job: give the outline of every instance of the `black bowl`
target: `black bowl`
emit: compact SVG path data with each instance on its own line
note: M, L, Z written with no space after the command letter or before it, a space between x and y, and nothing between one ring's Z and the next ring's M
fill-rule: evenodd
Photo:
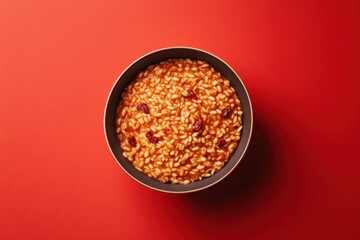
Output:
M252 132L253 124L253 116L251 102L245 86L237 74L229 65L219 58L212 54L202 50L186 47L173 47L171 48L166 48L154 51L143 56L131 64L119 77L115 83L111 91L106 104L104 120L104 126L106 139L109 147L114 157L121 167L134 179L143 185L152 189L164 192L173 193L187 193L201 190L211 186L217 183L226 177L237 165L242 159L249 144ZM237 95L240 100L243 113L243 127L240 141L236 149L224 166L212 176L189 184L180 184L162 183L151 178L137 170L128 160L123 157L116 131L116 112L122 93L127 85L133 80L140 71L153 64L172 58L187 58L201 60L206 62L212 66L230 81L236 91Z

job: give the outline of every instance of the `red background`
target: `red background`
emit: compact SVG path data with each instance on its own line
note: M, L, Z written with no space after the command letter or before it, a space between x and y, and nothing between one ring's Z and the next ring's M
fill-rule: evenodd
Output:
M360 239L359 125L360 121L360 2L344 0L336 1L214 1L196 0L171 1L31 0L0 0L0 239ZM147 52L160 48L179 45L195 47L211 52L227 61L238 73L246 84L253 103L255 122L253 140L246 156L236 170L220 184L202 192L184 195L170 195L147 189L127 176L114 160L106 144L103 132L103 113L108 93L119 74L133 61Z

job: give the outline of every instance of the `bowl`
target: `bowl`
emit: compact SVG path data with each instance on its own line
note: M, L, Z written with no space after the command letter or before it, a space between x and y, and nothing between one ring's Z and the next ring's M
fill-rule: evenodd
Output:
M120 166L128 175L141 184L147 187L158 191L170 193L189 193L205 189L219 182L232 172L242 159L248 147L251 137L253 126L253 116L250 98L243 82L233 69L224 61L218 57L208 52L199 49L187 47L172 47L157 50L144 55L128 66L118 78L110 92L106 104L104 116L104 130L107 143L113 156ZM233 86L240 101L243 113L241 138L237 147L225 165L218 171L210 177L187 184L179 184L163 183L151 178L139 171L123 156L116 130L116 115L117 107L121 98L121 94L129 83L135 78L138 73L150 65L172 58L187 58L205 61L213 67L229 80L232 86Z

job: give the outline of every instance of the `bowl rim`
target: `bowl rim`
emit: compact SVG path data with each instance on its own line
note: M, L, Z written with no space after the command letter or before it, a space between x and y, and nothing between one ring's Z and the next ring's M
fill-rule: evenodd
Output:
M245 85L240 77L234 69L225 61L221 58L207 51L198 48L183 46L174 46L170 47L166 47L157 49L147 53L141 56L128 65L121 73L117 78L112 87L107 97L104 111L103 124L104 133L107 145L114 159L121 168L133 179L137 182L146 187L156 191L161 192L175 194L182 194L200 191L215 185L220 182L230 174L236 168L243 158L246 152L251 141L253 129L253 118L254 118L251 100L248 92ZM233 167L226 172L222 177L215 181L202 187L190 190L179 191L175 191L160 189L152 186L143 182L136 178L121 165L111 148L107 133L106 124L106 115L110 98L112 96L114 89L121 78L133 65L145 58L151 55L163 51L172 50L175 49L183 49L192 50L205 53L215 58L220 61L228 67L235 75L240 82L246 94L248 100L250 112L250 123L249 136L246 144L243 151L236 162Z

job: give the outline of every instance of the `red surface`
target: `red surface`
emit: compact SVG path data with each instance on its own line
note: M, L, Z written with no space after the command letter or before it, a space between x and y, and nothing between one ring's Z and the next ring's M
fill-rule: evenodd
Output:
M359 175L360 71L360 1L337 1L161 1L35 0L28 1L0 0L0 239L360 239L360 180ZM103 132L103 112L108 93L119 74L133 61L149 51L175 45L192 46L212 52L225 60L239 73L246 85L252 98L255 117L254 137L248 153L234 173L221 183L203 192L185 195L168 195L145 188L126 175L113 159L106 144Z

